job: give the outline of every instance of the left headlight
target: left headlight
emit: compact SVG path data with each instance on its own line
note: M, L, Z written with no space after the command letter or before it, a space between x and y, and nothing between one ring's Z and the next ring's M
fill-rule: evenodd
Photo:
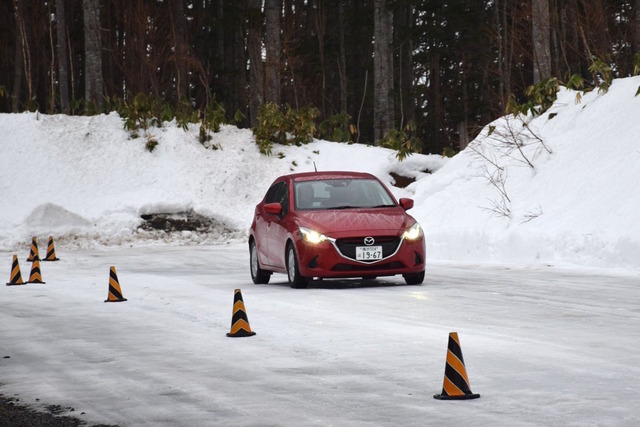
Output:
M299 227L301 237L305 242L313 244L318 244L327 240L327 237L323 234L317 232L317 231L313 230L303 227Z
M407 240L413 241L419 239L423 234L422 230L419 224L420 223L416 223L408 229L403 233L403 237Z

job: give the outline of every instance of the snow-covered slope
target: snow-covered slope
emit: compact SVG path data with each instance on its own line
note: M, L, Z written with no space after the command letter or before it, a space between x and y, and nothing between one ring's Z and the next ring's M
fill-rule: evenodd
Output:
M443 259L458 259L469 261L576 263L590 266L640 268L640 122L637 118L640 111L640 96L635 97L640 77L615 80L606 95L595 91L578 96L575 91L561 90L555 103L545 114L530 121L528 130L522 128L522 122L512 118L503 118L486 127L468 149L458 155L434 175L419 181L416 186L417 207L414 213L428 230L431 256ZM524 145L522 155L516 146L507 146L510 134L519 132ZM533 168L527 164L525 157L531 161ZM505 216L505 209L510 210L510 216Z
M317 141L301 147L275 146L273 156L260 155L250 131L224 125L206 148L198 142L198 125L185 132L173 122L150 132L159 143L153 152L146 151L144 137L132 139L117 114L87 117L50 116L34 113L0 115L0 197L3 202L0 212L0 248L11 248L29 243L32 236L57 236L56 243L89 246L93 244L149 243L154 241L217 242L233 238L244 238L251 221L254 209L275 177L294 171L331 170L347 169L371 172L389 184L394 183L390 171L417 178L426 176L425 170L436 170L446 161L439 156L415 156L403 163L398 162L393 151L381 148ZM212 218L221 225L206 235L184 232L171 235L138 230L142 215L156 213L179 213L192 212ZM394 189L398 196L411 196L406 190Z
M275 147L273 157L260 155L249 131L225 125L210 141L221 149L204 148L197 140L197 125L185 132L174 123L150 131L160 144L151 154L144 148L145 138L131 139L116 114L87 117L49 116L36 113L0 114L0 249L25 248L33 235L43 239L53 234L58 245L143 244L168 241L192 243L217 242L245 238L254 207L275 177L293 171L328 170L346 169L371 172L390 185L394 183L392 172L418 179L406 188L392 188L397 197L413 196L417 203L411 213L425 226L429 258L462 262L573 263L640 270L640 228L637 217L640 210L640 121L636 120L640 107L640 97L634 97L640 81L639 77L615 80L607 94L586 93L577 104L575 92L562 89L552 109L529 122L527 130L518 119L505 117L486 127L468 149L449 160L436 156L415 155L400 163L392 151L380 148L319 141L300 147ZM185 232L170 234L138 230L143 214L196 212L218 222L207 235ZM522 154L513 141L524 143ZM517 139L510 138L511 132L521 134Z

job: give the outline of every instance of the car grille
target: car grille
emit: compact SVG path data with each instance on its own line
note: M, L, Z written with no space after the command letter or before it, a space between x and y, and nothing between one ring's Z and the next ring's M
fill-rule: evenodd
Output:
M349 238L336 239L335 245L342 255L347 258L354 260L356 260L356 246L365 246L364 241L365 237ZM382 246L383 253L382 258L384 259L392 255L396 252L401 241L400 236L372 236L375 240L374 246Z

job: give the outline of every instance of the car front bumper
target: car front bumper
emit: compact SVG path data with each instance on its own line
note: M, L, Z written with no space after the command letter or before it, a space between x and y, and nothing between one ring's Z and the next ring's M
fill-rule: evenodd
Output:
M378 236L377 240L389 243L383 243L383 259L374 261L357 261L350 249L351 241L361 240L361 238L341 239L330 239L318 244L311 244L299 239L296 243L296 249L298 254L300 275L309 278L315 277L320 278L342 278L372 276L391 276L399 274L416 274L425 270L425 246L424 235L416 240L411 241L399 236ZM393 239L398 240L395 246L391 243Z

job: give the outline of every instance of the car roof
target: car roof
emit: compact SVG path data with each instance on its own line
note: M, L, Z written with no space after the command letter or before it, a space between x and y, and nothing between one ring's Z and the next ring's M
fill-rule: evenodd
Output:
M325 171L321 172L312 172L298 173L292 174L285 176L296 182L317 180L334 179L376 179L373 175L368 173L345 171Z

